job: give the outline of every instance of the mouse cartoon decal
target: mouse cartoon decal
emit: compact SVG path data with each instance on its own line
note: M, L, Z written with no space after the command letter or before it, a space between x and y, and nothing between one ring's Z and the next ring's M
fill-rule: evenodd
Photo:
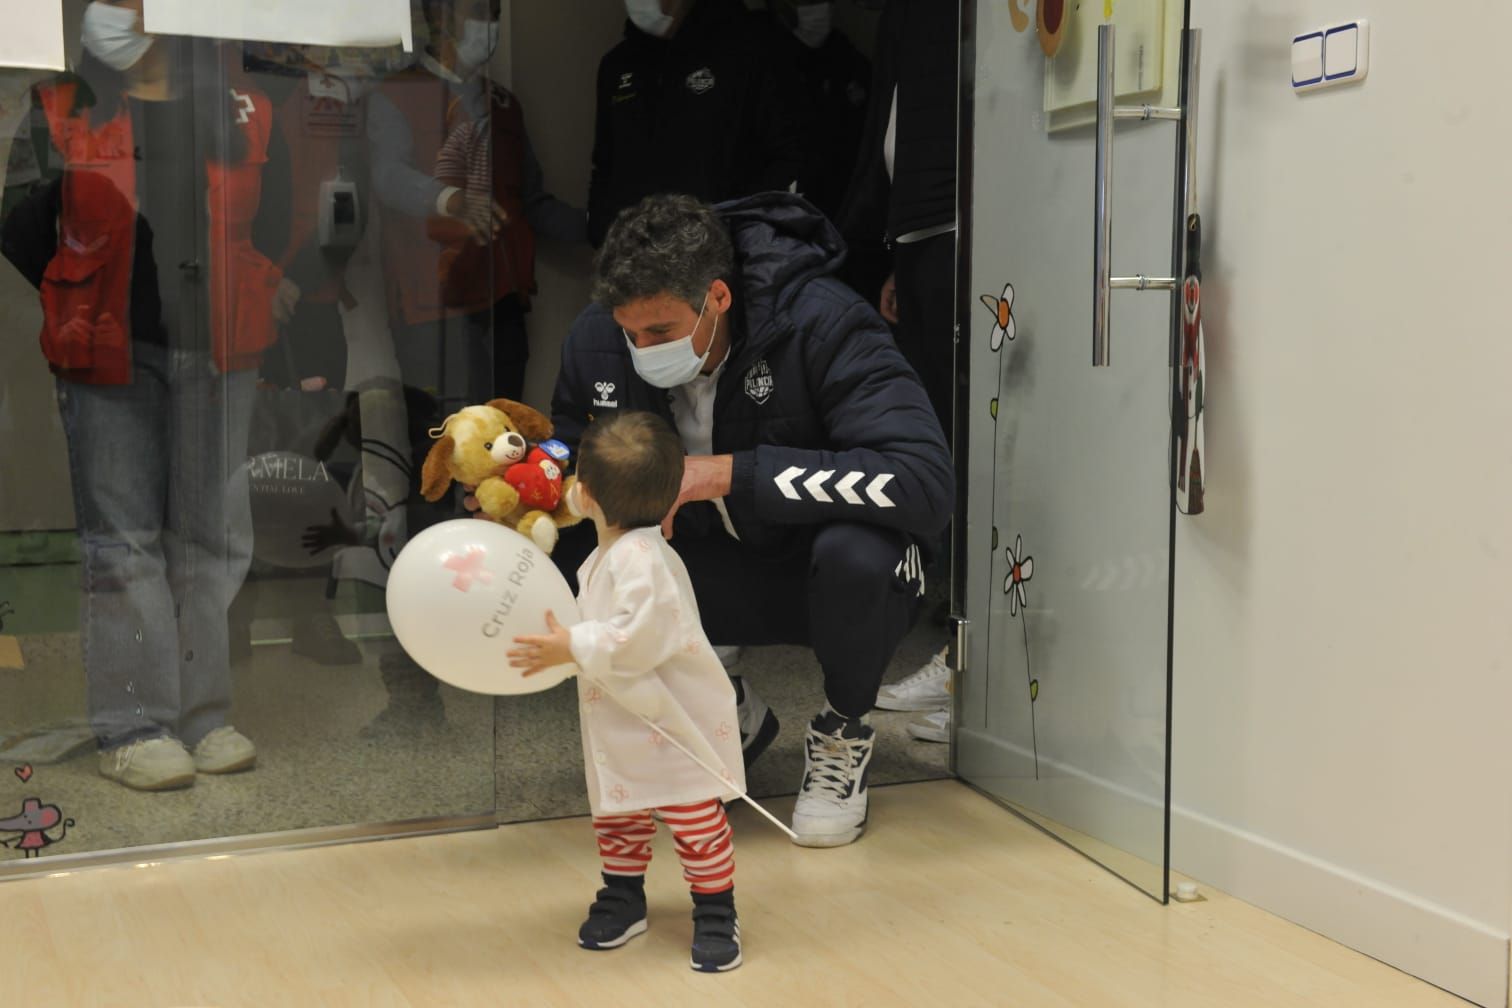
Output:
M55 805L43 805L39 798L30 797L24 799L21 812L17 815L0 820L0 833L15 833L20 835L7 839L0 839L0 847L13 847L23 852L24 858L39 857L42 850L65 839L69 827L76 825L73 818L64 819L61 809ZM55 837L47 832L61 824L61 832Z

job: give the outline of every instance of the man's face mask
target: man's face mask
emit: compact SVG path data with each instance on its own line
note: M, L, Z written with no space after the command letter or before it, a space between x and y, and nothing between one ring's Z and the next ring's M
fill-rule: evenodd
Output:
M497 47L500 33L500 22L495 20L484 21L468 19L464 23L463 35L456 45L457 61L465 68L470 70L483 66L492 56Z
M702 356L693 349L694 337L707 308L708 298L707 293L693 330L688 336L674 341L644 348L637 348L627 332L625 336L635 370L645 381L658 388L671 389L688 383L699 375L714 343L712 335Z
M796 21L793 30L796 37L808 47L817 49L824 43L832 29L834 3L819 3L817 4L799 4L794 10Z
M96 1L86 8L83 21L82 41L86 49L107 66L118 71L124 71L140 62L155 41L141 32L138 26L139 18L135 11Z
M663 13L661 0L625 0L628 18L641 31L658 38L666 38L671 31L674 21L673 16Z

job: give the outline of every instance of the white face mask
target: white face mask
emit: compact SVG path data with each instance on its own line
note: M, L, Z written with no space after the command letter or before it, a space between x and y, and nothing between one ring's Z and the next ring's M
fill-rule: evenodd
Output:
M625 337L629 347L634 368L645 381L658 388L671 389L688 383L699 375L714 343L712 336L704 353L700 355L693 350L693 340L707 306L708 298L707 293L693 331L682 339L646 348L637 348L627 333Z
M84 13L82 41L86 49L107 66L118 71L124 71L137 64L144 57L155 41L139 31L139 18L135 11L96 1L89 4Z
M795 7L796 21L793 31L797 38L808 47L817 49L826 41L832 29L833 3L822 3Z
M487 21L468 19L464 22L463 34L456 47L457 59L462 66L468 69L473 69L483 66L492 56L497 47L500 33L500 22L491 20Z
M662 12L661 0L625 0L628 17L637 28L653 37L666 38L671 31L674 21L673 17Z

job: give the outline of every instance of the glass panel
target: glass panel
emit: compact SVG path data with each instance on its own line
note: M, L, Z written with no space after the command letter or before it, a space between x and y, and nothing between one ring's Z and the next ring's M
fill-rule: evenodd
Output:
M1076 101L1089 64L1095 71L1098 4L1072 14L1053 62L1043 55L1051 36L1006 4L976 3L974 143L968 326L971 377L967 580L972 649L962 691L958 767L961 774L1158 898L1165 891L1168 603L1170 548L1169 295L1119 291L1114 299L1112 367L1091 367L1094 138ZM1169 275L1175 142L1169 123L1135 123L1117 130L1113 259L1118 271ZM1175 72L1180 5L1154 4L1174 18L1145 37L1145 65L1131 80L1119 73L1120 100L1143 87L1142 102L1159 102L1162 80L1149 39L1164 40L1165 67Z
M416 475L433 427L455 406L519 388L508 349L515 348L523 282L507 287L491 219L497 110L482 75L456 58L466 19L498 17L487 0L425 5L418 33L437 55L432 68L399 51L140 36L140 0L89 5L90 47L71 46L73 74L47 79L27 101L28 79L0 71L0 117L8 144L0 279L0 838L29 857L313 827L491 813L494 803L492 700L440 686L405 657L389 635L382 598L387 566L409 534L458 512L457 499L421 500ZM77 17L67 25L71 43L84 36Z

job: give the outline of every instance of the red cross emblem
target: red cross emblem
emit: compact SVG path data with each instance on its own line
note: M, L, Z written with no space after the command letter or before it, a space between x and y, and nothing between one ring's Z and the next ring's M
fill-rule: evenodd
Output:
M454 588L464 593L470 591L474 581L485 586L493 582L493 574L483 567L486 556L486 550L474 545L463 555L448 553L444 560L444 567L457 573L452 583Z

